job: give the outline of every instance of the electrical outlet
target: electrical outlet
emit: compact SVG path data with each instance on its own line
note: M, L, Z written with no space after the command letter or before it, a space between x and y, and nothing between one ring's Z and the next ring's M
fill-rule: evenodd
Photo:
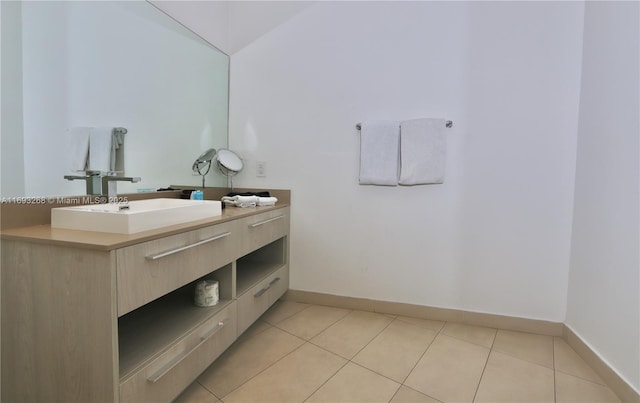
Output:
M256 164L256 176L259 177L266 177L266 162L264 161L258 161Z

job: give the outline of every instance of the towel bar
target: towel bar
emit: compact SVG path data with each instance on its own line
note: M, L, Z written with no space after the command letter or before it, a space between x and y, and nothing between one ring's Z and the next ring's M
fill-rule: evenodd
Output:
M453 121L449 120L445 121L445 127L447 128L451 128L453 125ZM360 123L356 124L356 130L361 130L361 124Z
M127 129L122 127L116 127L115 126L114 131L118 132L122 134L126 134L127 133Z

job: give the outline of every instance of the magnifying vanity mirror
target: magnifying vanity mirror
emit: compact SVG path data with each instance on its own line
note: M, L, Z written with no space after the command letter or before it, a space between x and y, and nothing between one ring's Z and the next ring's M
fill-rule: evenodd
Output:
M224 175L230 178L230 186L233 190L233 181L232 177L236 175L241 172L244 166L242 159L238 155L232 151L227 149L219 149L216 155L216 162L219 169Z
M202 176L202 187L205 188L205 176L210 172L211 165L214 161L222 174L230 178L241 172L244 166L242 159L234 152L228 149L221 149L216 152L216 149L211 148L202 153L194 162L192 166L192 169L195 174Z
M73 127L125 127L128 132L124 139L124 175L142 177L142 183L121 183L118 190L122 193L153 190L170 185L188 185L200 180L188 167L188 162L201 151L227 147L229 57L189 30L147 1L0 1L2 45L2 111L0 195L4 197L82 195L87 193L83 181L66 181L63 176L71 174L66 136ZM207 178L207 186L227 186L227 178L216 171Z
M207 150L198 157L193 163L192 168L193 172L201 176L202 176L202 187L205 188L205 177L210 170L212 162L216 155L216 150L212 148Z
M232 151L227 149L222 149L218 151L216 157L217 165L223 174L229 177L237 174L242 171L243 167L243 163L240 157Z

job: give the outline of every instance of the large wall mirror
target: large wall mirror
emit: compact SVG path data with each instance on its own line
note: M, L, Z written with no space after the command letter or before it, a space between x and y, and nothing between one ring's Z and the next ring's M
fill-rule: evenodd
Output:
M31 1L18 2L2 1L2 72L1 197L79 195L85 194L85 181L67 181L62 176L72 174L69 152L68 132L72 127L124 127L128 131L124 138L124 175L143 178L139 183L119 182L118 193L128 193L165 187L171 184L199 184L202 180L190 170L194 158L207 149L227 147L229 57L146 1L117 2ZM226 178L213 170L207 177L207 186L226 186Z

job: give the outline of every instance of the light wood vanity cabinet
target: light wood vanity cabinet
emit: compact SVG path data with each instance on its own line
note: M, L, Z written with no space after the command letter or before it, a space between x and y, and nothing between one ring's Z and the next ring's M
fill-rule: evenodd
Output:
M2 248L2 401L12 402L29 401L170 401L176 397L288 289L289 208L285 206L250 215L236 214L238 218L109 250L93 250L89 247L78 248L3 237ZM212 307L196 307L193 302L195 284L202 279L214 279L219 282L220 302Z

